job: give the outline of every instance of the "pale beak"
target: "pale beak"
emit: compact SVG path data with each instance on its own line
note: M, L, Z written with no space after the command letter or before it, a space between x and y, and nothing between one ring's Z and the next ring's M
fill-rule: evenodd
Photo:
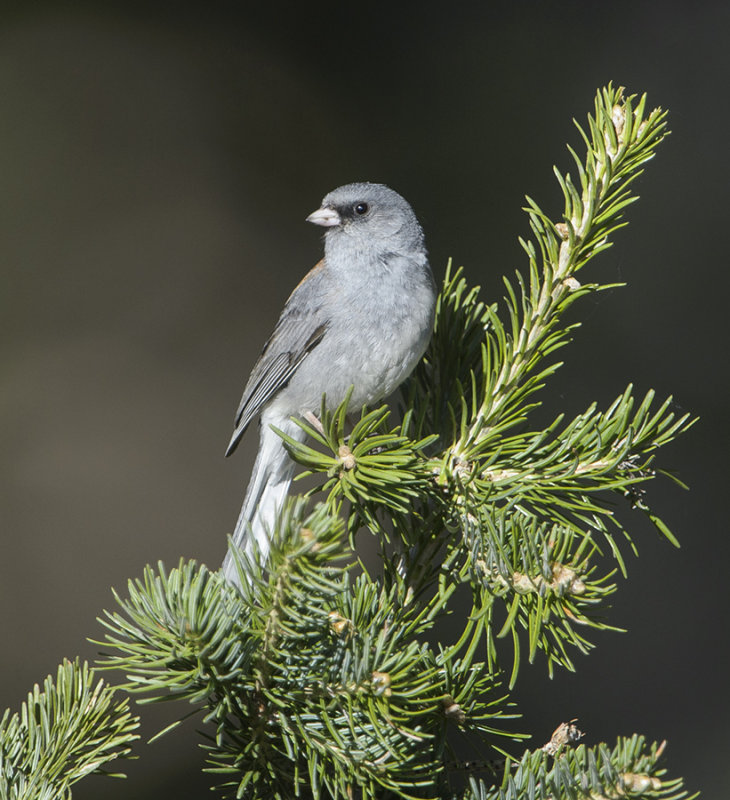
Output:
M306 219L306 221L325 227L332 227L340 224L342 220L339 215L333 208L323 207L309 215Z

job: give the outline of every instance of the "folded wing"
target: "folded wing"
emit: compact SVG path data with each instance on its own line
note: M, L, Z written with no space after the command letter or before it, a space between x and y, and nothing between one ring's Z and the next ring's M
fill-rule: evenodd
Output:
M235 417L235 428L226 452L226 457L234 451L250 422L277 393L286 386L298 367L311 351L320 344L325 335L328 322L321 322L321 316L305 306L300 312L291 302L291 297L272 335L267 342L250 375Z

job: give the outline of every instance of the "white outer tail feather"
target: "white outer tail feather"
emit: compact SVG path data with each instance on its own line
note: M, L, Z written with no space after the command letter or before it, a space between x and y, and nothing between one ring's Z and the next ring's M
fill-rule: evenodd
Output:
M281 437L270 428L272 424L292 438L302 442L307 434L290 418L272 419L263 414L261 422L259 449L245 497L222 568L225 579L232 584L240 585L239 570L231 548L240 548L250 557L253 553L253 542L256 542L259 561L265 562L269 554L271 534L275 527L276 520L287 496L296 466L285 450Z

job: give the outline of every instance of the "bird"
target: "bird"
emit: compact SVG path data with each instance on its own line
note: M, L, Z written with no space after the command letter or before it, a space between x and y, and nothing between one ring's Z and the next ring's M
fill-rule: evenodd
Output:
M324 394L327 409L337 408L351 390L348 413L387 398L408 377L426 350L433 329L436 299L436 290L421 225L407 200L384 184L359 182L338 187L324 197L320 207L305 219L324 228L324 255L293 290L247 381L235 416L234 430L225 455L233 453L251 422L259 416L259 447L248 487L223 565L223 575L228 582L240 586L239 568L233 552L237 547L250 555L256 550L261 564L266 562L270 548L270 538L296 469L273 426L299 442L307 436L294 419L312 419L321 409Z

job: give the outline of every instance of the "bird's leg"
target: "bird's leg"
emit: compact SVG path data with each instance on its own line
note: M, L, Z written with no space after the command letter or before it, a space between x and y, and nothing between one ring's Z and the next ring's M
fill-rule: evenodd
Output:
M343 444L339 447L338 454L341 462L344 469L349 470L354 469L356 463L353 455L349 447ZM326 435L320 419L311 411L307 411L302 414L303 418L325 437Z
M314 413L310 411L305 411L302 415L305 420L321 434L326 437L326 433L320 420Z

